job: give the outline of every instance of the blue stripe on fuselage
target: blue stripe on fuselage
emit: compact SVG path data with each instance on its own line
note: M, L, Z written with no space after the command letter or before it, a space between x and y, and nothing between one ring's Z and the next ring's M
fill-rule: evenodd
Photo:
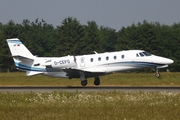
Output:
M113 63L103 64L106 65L112 65L125 66L129 66L142 67L151 67L160 66L164 66L165 64L156 63L146 62L138 62L134 61L130 61L128 62L119 62Z
M29 66L23 65L24 64L20 64L16 62L15 63L16 67L19 69L27 71L27 70L30 71L45 71L45 69L43 68L37 68Z

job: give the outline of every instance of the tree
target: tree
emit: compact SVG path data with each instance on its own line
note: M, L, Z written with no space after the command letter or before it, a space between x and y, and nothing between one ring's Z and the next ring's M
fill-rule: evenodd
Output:
M117 34L115 30L116 29L113 29L106 27L101 26L99 31L100 41L101 52L111 52L116 50L115 46L117 42Z
M33 54L40 56L52 56L54 55L53 52L52 52L56 45L55 39L56 39L54 27L50 24L48 24L42 19L40 22L37 18L35 21L36 22L31 22L28 20L23 20L23 22L20 28L20 35L19 35L23 42Z
M101 52L100 48L100 44L99 31L98 26L95 21L88 21L87 24L89 25L85 26L85 34L84 38L83 38L85 42L84 43L84 53L88 54L89 53L94 53L93 51Z
M157 34L159 33L157 33L155 25L151 23L149 23L146 21L144 21L143 24L138 26L137 30L137 34L138 34L137 38L134 43L135 43L135 47L136 49L140 49L148 51L157 51L159 43L157 39Z
M2 23L0 29L1 30L0 33L0 46L1 50L0 55L0 61L1 65L0 66L2 71L7 70L5 71L10 72L11 69L12 71L14 67L12 66L13 64L12 58L10 54L10 53L6 40L8 38L14 38L18 37L19 30L17 26L18 25L13 22L15 21L9 21L7 24L2 26Z
M84 26L79 23L76 18L69 17L65 19L64 19L62 23L62 25L57 27L57 33L58 39L55 51L56 55L60 56L69 55L73 55L82 54L84 51L84 42L86 42L82 39L84 36Z
M134 24L130 27L125 28L123 27L120 31L119 29L118 35L116 47L117 50L124 50L135 49L135 47L136 47L134 42L135 42L136 39L137 41L137 35L138 37L137 32L137 28Z

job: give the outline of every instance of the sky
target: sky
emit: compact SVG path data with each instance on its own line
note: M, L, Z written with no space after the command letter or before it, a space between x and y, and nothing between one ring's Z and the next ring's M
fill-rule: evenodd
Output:
M22 23L24 19L29 19L32 23L36 19L42 19L46 21L46 23L51 24L55 27L61 25L62 21L66 18L71 17L75 18L82 24L87 25L87 21L95 21L98 26L102 26L112 28L118 31L123 27L131 26L133 23L136 24L145 20L149 22L159 22L160 24L171 25L175 23L180 23L180 0L0 0L0 22L5 24L12 20L16 23Z

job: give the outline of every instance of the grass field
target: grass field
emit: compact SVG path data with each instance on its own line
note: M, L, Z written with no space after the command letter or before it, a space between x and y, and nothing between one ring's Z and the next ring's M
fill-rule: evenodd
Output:
M128 85L132 86L147 85L166 85L171 86L180 85L180 73L168 72L163 72L165 73L161 73L162 78L156 78L154 75L154 73L120 73L104 76L100 77L101 81L101 85ZM31 76L27 77L25 74L25 72L14 72L10 73L0 73L0 83L1 87L3 85L61 85L66 86L81 85L79 79L73 79L69 80L68 78L56 78L45 76L37 75L39 76ZM92 78L89 79L88 80L88 85L93 85L93 84L94 79Z
M41 93L0 93L0 120L180 120L180 93L158 92L152 93L154 92L115 92L117 91L109 92L89 92L84 93L76 91L78 92L63 92Z
M0 120L180 120L180 93L170 92L141 92L143 91L135 92L120 92L116 91L108 92L99 91L95 92L84 92L86 93L75 91L77 92L43 92L37 93L33 92L25 93L20 93L0 92ZM101 85L128 85L132 86L149 85L159 85L176 86L180 85L180 73L161 73L162 77L159 79L155 78L154 73L118 73L120 74L115 74L101 77ZM7 85L22 85L26 86L31 85L60 85L67 86L80 85L80 81L77 79L67 80L69 79L55 78L37 75L39 76L26 77L24 72L16 72L14 73L0 73L0 86ZM93 79L89 79L89 85L93 85Z

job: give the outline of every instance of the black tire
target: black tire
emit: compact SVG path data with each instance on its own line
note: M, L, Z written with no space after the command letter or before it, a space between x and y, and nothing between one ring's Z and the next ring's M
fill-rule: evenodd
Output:
M84 86L88 85L87 84L87 80L83 80L82 82L81 80L81 85Z
M94 85L98 86L99 84L100 86L100 81L99 80L95 80L94 83Z
M95 85L97 86L100 85L100 81L99 77L95 77L94 84Z

